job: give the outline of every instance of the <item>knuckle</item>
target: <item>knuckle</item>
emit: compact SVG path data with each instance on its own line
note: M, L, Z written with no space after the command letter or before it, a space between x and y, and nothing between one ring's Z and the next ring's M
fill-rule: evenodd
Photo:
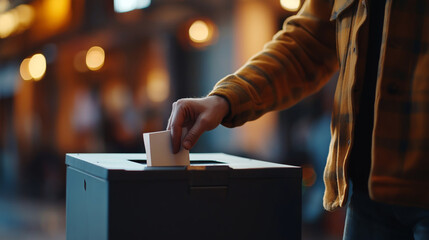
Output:
M185 106L186 100L182 99L180 99L175 102L177 107L183 107L184 104Z
M209 125L210 125L210 118L203 116L205 117L201 117L199 120L202 127L205 128Z
M176 101L176 107L180 109L182 109L192 106L193 104L194 99L190 98L183 98Z
M172 108L175 109L177 108L178 104L178 102L181 100L176 100L178 101L174 101L172 104Z
M185 101L186 103L186 99L182 98L180 99L179 99L173 102L173 106L180 106L184 104Z

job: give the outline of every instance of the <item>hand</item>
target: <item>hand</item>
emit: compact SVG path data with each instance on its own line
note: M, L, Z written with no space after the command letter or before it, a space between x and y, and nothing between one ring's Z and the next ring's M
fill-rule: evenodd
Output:
M172 110L167 126L167 130L171 130L172 134L173 152L176 153L180 150L181 139L182 135L182 128L186 127L188 131L182 142L183 147L188 150L193 147L203 132L211 130L217 127L222 121L229 111L229 104L224 98L217 96L209 96L204 98L195 98L181 99L173 103Z

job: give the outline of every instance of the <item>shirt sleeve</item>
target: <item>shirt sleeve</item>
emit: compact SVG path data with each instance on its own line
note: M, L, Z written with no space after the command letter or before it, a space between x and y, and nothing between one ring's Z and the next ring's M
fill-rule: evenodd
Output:
M329 20L332 9L332 3L328 0L307 0L298 14L289 18L285 21L282 29L264 47L262 51L250 59L247 63L234 73L219 81L209 95L217 95L226 99L230 105L230 112L222 122L223 126L232 127L241 125L248 121L256 119L268 111L283 109L293 105L305 97L317 91L327 82L338 67L336 52L335 29L335 23Z

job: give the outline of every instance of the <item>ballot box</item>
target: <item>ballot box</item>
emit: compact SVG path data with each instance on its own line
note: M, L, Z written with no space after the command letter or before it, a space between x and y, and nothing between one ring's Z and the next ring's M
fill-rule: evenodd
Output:
M66 194L66 234L68 240L79 239L230 239L301 239L301 169L297 167L244 158L220 153L210 154L190 154L190 166L174 167L146 167L146 154L66 154L67 173Z

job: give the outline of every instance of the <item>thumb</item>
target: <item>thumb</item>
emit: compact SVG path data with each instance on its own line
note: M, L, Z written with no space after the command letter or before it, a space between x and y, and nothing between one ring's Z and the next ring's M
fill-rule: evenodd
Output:
M183 147L188 150L189 150L193 147L200 137L204 132L205 131L202 124L201 125L201 121L197 121L188 132L184 138L183 141Z

